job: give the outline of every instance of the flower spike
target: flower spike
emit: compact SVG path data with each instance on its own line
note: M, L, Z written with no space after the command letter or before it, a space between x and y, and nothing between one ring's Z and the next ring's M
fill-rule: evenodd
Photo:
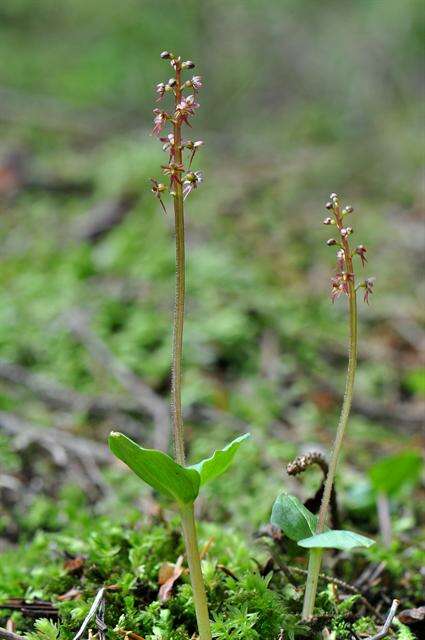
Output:
M323 224L328 225L335 224L338 230L340 237L340 243L334 238L327 239L326 244L329 246L339 246L340 248L337 252L337 270L336 275L331 278L331 299L333 303L343 293L350 297L350 287L352 283L354 296L359 286L365 289L364 301L369 304L369 298L373 290L374 278L368 278L361 284L355 286L355 275L352 258L356 255L360 257L363 267L367 261L366 255L368 249L362 244L359 245L352 251L350 247L349 237L353 234L353 228L349 226L344 225L343 218L354 211L353 206L348 206L341 208L340 200L336 193L332 193L324 208L332 212L333 217L328 217L324 219Z
M153 109L154 119L154 126L151 134L158 137L162 144L163 151L168 154L168 162L162 166L163 174L170 178L169 193L174 198L181 196L183 200L204 181L202 171L195 171L191 170L194 157L204 143L202 140L182 140L182 129L184 125L191 127L190 121L199 107L197 98L198 92L203 86L203 81L201 75L194 75L185 82L182 77L184 72L194 68L195 64L189 60L184 61L179 57L168 51L161 52L161 59L169 61L175 73L167 82L158 82L155 89L158 103L168 94L173 96L174 102L173 107L170 112L157 108ZM162 198L168 187L152 178L152 192L159 200L164 211L166 211L164 203ZM171 126L171 130L167 133L163 132L167 125Z

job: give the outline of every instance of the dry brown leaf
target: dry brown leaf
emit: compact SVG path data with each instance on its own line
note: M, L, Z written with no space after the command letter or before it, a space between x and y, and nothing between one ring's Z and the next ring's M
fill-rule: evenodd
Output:
M77 588L73 587L72 588L68 590L68 591L61 595L57 596L57 600L62 601L66 601L78 599L81 595L81 591Z
M411 624L415 624L421 622L425 620L425 606L421 606L417 608L407 609L402 611L398 614L398 618L402 623L407 625Z
M175 564L169 563L170 562L163 563L160 568L158 578L158 583L161 584L158 595L160 602L166 602L171 596L172 590L176 581L179 579L183 571L182 565L184 556L180 555Z
M206 542L203 547L201 551L200 556L201 560L204 559L207 554L214 543L215 542L215 538L214 537L210 537Z
M83 568L85 560L83 557L79 556L68 560L64 563L64 567L67 572L72 573L77 573Z

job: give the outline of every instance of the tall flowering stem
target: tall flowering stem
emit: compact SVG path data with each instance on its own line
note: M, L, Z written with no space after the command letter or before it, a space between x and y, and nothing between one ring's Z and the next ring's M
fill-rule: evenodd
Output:
M339 235L339 239L331 238L327 241L327 246L338 246L337 257L337 273L331 280L331 295L333 303L342 293L348 297L349 307L349 335L348 364L344 397L324 489L316 530L316 535L325 531L331 497L344 436L347 426L352 403L357 359L358 326L357 301L357 291L361 288L365 290L364 299L366 303L372 291L374 279L368 278L356 285L353 259L356 255L360 257L363 267L366 261L366 248L361 244L352 251L349 240L353 231L352 227L345 225L345 217L353 212L352 206L342 208L337 194L332 193L326 207L334 215L324 219L324 225L335 225ZM316 597L318 580L322 561L323 549L313 548L310 552L307 581L303 607L303 618L307 619L312 616Z
M172 375L172 408L175 458L178 463L184 465L185 461L183 423L181 401L182 357L185 298L185 237L183 191L181 179L175 182L174 195L175 237L176 243L176 280L173 334ZM177 117L173 122L174 141L171 148L175 163L182 167L181 131L182 120ZM176 112L182 96L181 83L181 65L176 62L175 69L175 104Z
M173 331L171 402L173 425L173 439L175 459L180 465L185 466L184 430L181 401L183 338L185 303L185 235L184 202L191 192L199 186L203 179L202 172L190 170L196 152L203 143L202 141L183 140L182 129L184 125L191 126L189 121L199 106L196 99L197 92L202 86L201 76L195 76L183 82L183 72L194 68L194 63L190 61L183 61L172 53L164 51L160 58L169 61L174 71L174 76L165 83L158 83L156 90L160 102L167 92L173 95L173 109L172 114L158 108L154 109L154 125L153 134L158 136L163 143L163 149L168 155L168 163L162 166L164 175L169 177L169 186L152 178L152 191L159 200L165 213L166 209L163 199L167 191L172 195L175 221L176 261L176 277ZM179 506L192 587L200 640L211 640L211 634L208 609L199 553L193 503ZM165 136L160 135L167 125L171 126L172 131ZM186 169L185 164L184 151L188 156Z

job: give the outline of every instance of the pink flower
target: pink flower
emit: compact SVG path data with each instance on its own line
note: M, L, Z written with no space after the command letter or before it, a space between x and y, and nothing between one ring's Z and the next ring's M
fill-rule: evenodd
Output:
M181 184L180 174L184 171L183 165L178 164L171 162L167 165L163 165L162 168L164 174L170 176L170 189L172 189L175 184Z
M337 276L331 278L331 298L333 304L337 298L338 299L343 292L341 277L337 275Z
M195 97L192 95L190 95L182 99L180 103L176 106L175 117L183 121L187 124L189 124L188 117L194 115L195 109L199 107L199 104L195 101Z
M338 267L341 273L343 271L345 264L345 253L343 249L341 249L337 251L337 261Z
M366 279L365 279L364 283L361 285L365 290L364 296L364 300L368 305L369 303L369 295L373 294L373 289L375 281L375 277L370 277Z
M174 134L170 133L165 137L160 137L160 141L164 143L163 146L163 150L166 151L168 150L170 155L169 160L170 163L174 155Z
M336 276L331 278L331 298L333 303L338 298L339 298L342 293L345 293L348 297L349 293L349 282L354 282L354 274L346 272L336 273Z
M171 60L170 61L171 66L175 69L181 68L181 58L180 56L176 57L171 57L170 55Z
M167 190L166 184L160 183L156 180L157 179L151 178L152 186L151 190L154 195L158 198L162 207L164 211L164 213L167 213L166 210L165 206L162 200L162 196L161 194Z
M191 140L187 140L182 144L182 148L186 148L191 151L191 154L189 160L189 167L190 169L195 154L197 151L204 143L202 140L199 140L194 142Z
M189 80L190 84L195 91L200 89L203 86L202 77L198 75L195 76L194 75L190 81Z
M158 95L157 103L158 102L163 98L163 97L166 91L166 87L165 83L161 82L156 85L156 92Z
M167 121L170 117L168 113L157 108L152 111L155 115L154 122L154 127L151 134L158 136L164 127Z
M365 245L360 245L356 247L355 252L358 256L359 254L362 264L363 268L364 267L366 262L367 262L366 254L367 250L364 246Z
M183 191L184 199L186 199L191 192L198 187L199 184L203 182L203 175L201 171L197 171L195 172L191 172L187 173L183 182Z

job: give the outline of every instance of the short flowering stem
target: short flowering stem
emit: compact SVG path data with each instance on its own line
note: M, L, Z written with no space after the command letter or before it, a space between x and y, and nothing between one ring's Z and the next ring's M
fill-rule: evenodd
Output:
M354 279L349 279L348 284L349 314L349 356L345 390L343 402L325 484L323 496L319 513L316 534L321 534L325 530L331 496L345 432L347 426L352 403L357 359L357 299ZM318 577L321 567L322 549L312 549L310 553L305 595L302 616L304 620L312 617L317 589ZM353 273L353 266L350 248L346 236L342 240L345 256L347 271ZM339 205L335 209L335 215L338 226L342 221Z

